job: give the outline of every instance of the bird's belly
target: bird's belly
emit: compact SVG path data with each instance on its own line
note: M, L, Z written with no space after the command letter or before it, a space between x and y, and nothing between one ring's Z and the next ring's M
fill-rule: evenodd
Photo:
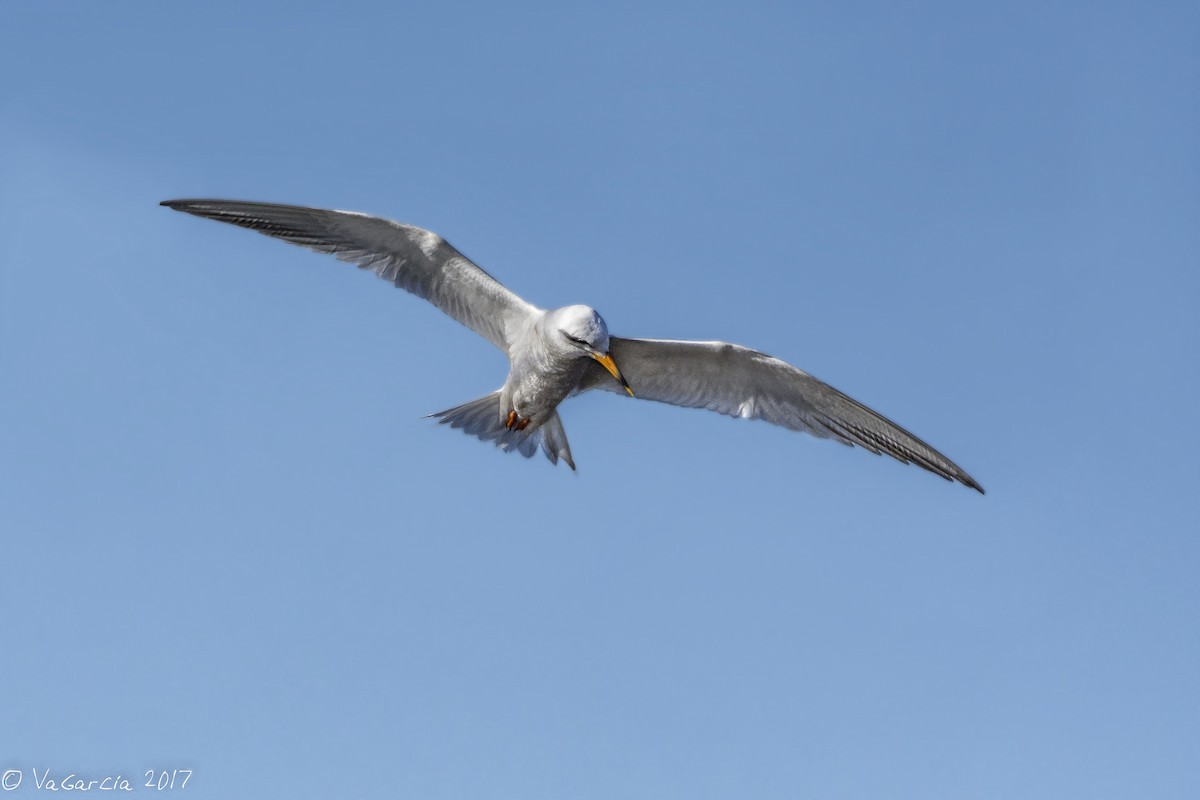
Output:
M540 390L526 393L518 392L513 395L513 408L521 418L528 420L534 426L542 424L554 414L557 407L567 396L566 392Z
M543 423L553 416L559 404L568 397L579 380L570 373L542 373L529 374L515 383L511 394L512 408L520 417L529 421L530 425L536 426Z

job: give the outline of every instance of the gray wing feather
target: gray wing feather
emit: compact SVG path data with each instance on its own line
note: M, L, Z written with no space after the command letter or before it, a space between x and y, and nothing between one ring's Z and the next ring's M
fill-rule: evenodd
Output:
M508 348L507 324L535 312L535 308L514 294L435 233L419 228L359 213L265 203L219 200L170 200L161 204L179 211L237 225L353 263L426 300L507 352Z
M741 346L720 342L706 342L610 338L610 353L637 397L690 408L704 408L734 417L761 419L779 426L862 447L876 454L886 453L904 463L914 463L949 480L956 480L983 493L984 489L956 464L904 429L813 376L781 360ZM597 388L624 394L624 390L601 366L592 363L580 384L579 391Z

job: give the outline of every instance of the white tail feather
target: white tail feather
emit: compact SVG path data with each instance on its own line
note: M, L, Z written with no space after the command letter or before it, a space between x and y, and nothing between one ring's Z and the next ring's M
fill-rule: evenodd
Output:
M550 461L556 465L561 457L574 471L575 467L561 419L556 413L545 423L537 427L518 430L506 428L499 404L500 391L488 395L453 408L430 415L438 419L440 424L448 424L484 441L491 442L505 452L519 452L527 458L532 457L540 447Z

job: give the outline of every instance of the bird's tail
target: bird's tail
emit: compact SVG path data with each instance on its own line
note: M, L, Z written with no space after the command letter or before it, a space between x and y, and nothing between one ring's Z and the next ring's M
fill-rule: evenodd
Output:
M438 419L440 424L448 424L482 440L495 443L497 447L506 452L519 452L527 458L532 457L540 447L550 461L556 465L561 457L574 471L575 467L560 416L555 412L548 421L537 427L518 430L506 428L498 400L501 392L497 391L462 405L430 415Z

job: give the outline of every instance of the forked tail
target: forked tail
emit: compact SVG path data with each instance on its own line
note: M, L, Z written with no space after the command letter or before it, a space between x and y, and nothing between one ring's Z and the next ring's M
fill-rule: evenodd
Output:
M532 457L540 447L550 461L556 465L560 458L575 469L566 435L559 416L556 411L548 421L537 427L518 430L506 428L500 408L500 391L490 394L462 405L430 415L438 419L440 424L448 424L484 441L491 442L505 452L518 452L527 458Z

